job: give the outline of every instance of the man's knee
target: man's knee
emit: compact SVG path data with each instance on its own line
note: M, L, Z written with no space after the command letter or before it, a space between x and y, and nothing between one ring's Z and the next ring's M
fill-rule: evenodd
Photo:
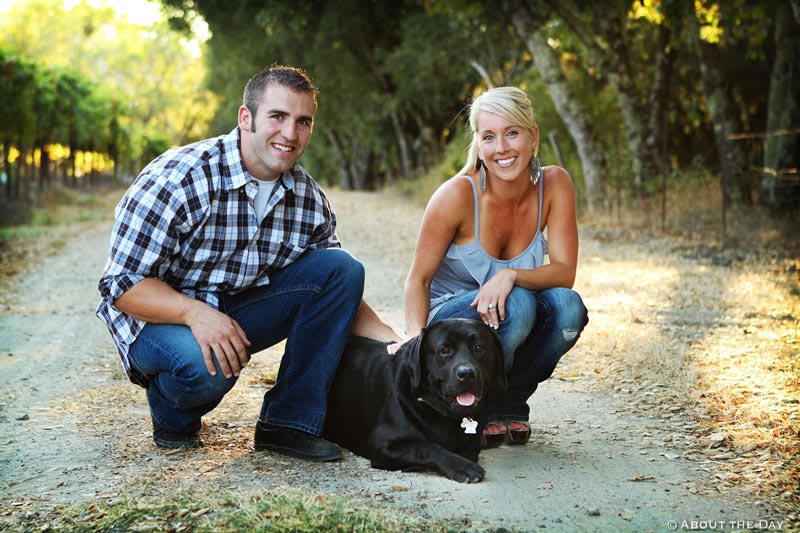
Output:
M187 409L217 401L226 395L233 387L237 381L237 377L226 378L215 360L216 375L210 374L200 353L199 360L192 357L192 363L186 365L175 377L178 389L182 391L175 399L178 408Z
M344 283L350 286L354 286L363 288L365 279L365 269L362 263L345 250L335 248L327 249L313 250L309 252L314 260L319 262L320 264L336 283Z

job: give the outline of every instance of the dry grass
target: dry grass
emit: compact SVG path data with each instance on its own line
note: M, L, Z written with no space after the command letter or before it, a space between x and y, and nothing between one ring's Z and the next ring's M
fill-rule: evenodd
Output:
M718 473L712 490L747 486L787 513L800 516L800 320L800 247L792 234L750 208L748 219L730 218L728 243L719 238L719 226L709 225L704 228L681 221L713 218L706 209L701 216L696 209L672 214L675 224L666 231L621 231L607 220L584 224L577 290L583 295L590 310L590 324L574 352L568 355L571 371L585 377L590 386L614 391L632 411L664 412L685 410L698 421L698 427L686 436L695 442L694 452L686 457L702 462L712 460ZM714 190L694 193L699 197L714 199Z

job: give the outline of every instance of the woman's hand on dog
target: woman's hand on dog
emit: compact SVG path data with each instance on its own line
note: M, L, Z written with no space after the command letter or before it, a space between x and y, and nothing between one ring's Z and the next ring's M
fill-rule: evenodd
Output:
M407 341L409 339L400 339L402 340L391 343L386 346L387 351L390 356L395 354Z

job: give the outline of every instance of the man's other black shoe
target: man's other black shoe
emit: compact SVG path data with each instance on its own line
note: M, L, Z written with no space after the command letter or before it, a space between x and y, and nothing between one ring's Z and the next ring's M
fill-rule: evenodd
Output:
M267 450L301 459L318 462L339 460L342 456L342 451L337 445L324 439L302 431L290 428L270 425L257 422L254 439L256 452Z

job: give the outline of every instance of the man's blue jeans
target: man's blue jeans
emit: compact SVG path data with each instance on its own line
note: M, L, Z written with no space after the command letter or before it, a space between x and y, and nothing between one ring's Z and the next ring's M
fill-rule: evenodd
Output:
M245 290L235 295L220 294L220 310L238 322L252 344L248 349L249 355L287 339L276 383L265 395L259 418L261 422L298 429L320 436L326 414L327 398L347 338L361 301L364 287L364 267L347 252L339 249L308 250L295 262L270 276L270 285ZM172 432L193 433L199 430L201 417L216 407L238 378L225 378L216 362L217 376L212 376L206 369L200 348L189 327L181 325L147 324L129 350L132 364L150 379L147 396L154 422Z
M588 313L578 292L564 288L554 288L537 291L514 287L505 302L506 316L496 331L504 350L506 372L508 379L508 389L495 398L489 406L490 420L501 419L528 420L529 410L527 400L535 391L539 383L550 377L561 357L574 346L588 321ZM478 313L470 304L476 297L478 289L454 297L438 310L431 323L448 318L468 318L480 320Z

